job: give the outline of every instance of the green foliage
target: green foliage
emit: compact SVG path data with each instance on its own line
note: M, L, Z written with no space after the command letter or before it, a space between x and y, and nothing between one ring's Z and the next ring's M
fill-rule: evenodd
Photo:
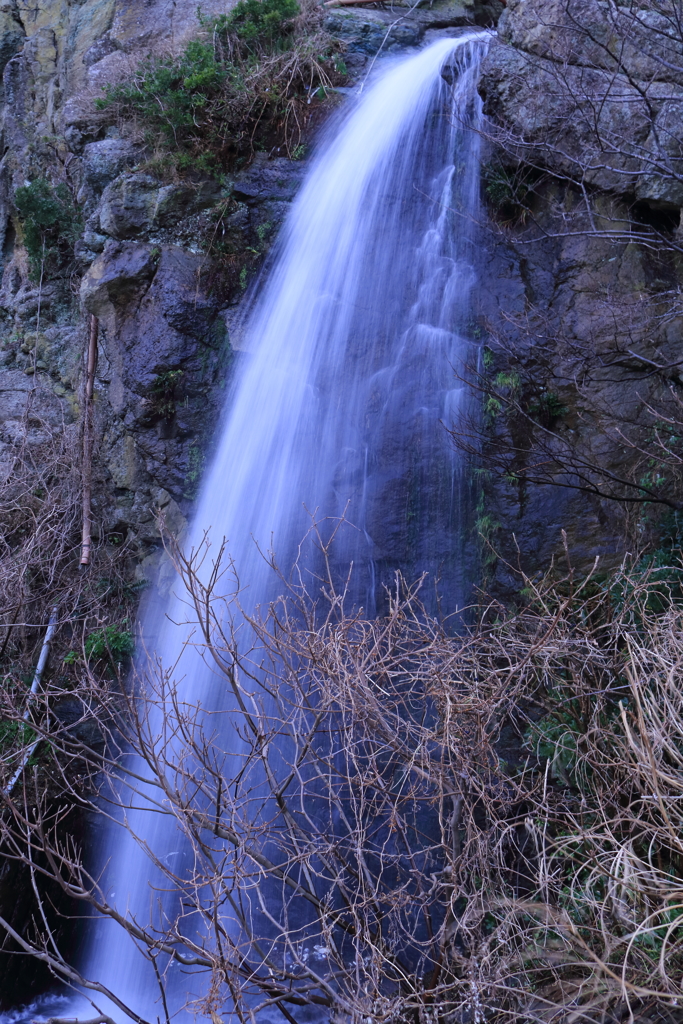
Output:
M536 169L522 165L516 168L505 166L495 160L482 167L482 181L485 198L489 207L503 223L510 225L523 224L530 212L530 205L541 174Z
M31 727L24 723L13 721L9 722L0 722L0 753L4 756L17 745L27 746L33 742L36 738L36 733Z
M87 662L95 662L107 660L115 664L119 664L131 656L134 650L134 639L132 634L125 624L119 625L110 625L91 632L86 638L84 646L85 658ZM79 652L71 650L64 659L64 663L68 665L76 664L82 659Z
M500 528L500 523L490 514L486 510L486 498L482 489L477 505L474 526L474 531L480 542L482 562L486 566L491 566L497 559L494 547L494 540Z
M150 388L150 397L149 402L151 414L168 419L172 418L176 410L176 394L177 388L183 376L183 370L171 370L158 375Z
M38 281L45 272L59 268L72 253L73 244L80 230L80 218L67 188L61 184L55 187L44 178L39 178L28 185L18 188L15 193L14 202L22 224L24 242L28 254L31 276Z
M514 371L501 371L495 375L494 380L495 385L500 388L505 389L514 394L518 392L520 387L520 377L518 373Z
M535 723L527 731L524 738L524 746L533 751L537 757L549 760L550 770L553 780L565 785L580 788L581 741L585 731L581 722L572 712L560 704L558 708Z
M186 475L186 484L185 497L191 500L195 499L197 495L206 460L205 456L202 452L197 443L193 442L190 446L188 454L188 471Z
M108 657L118 664L134 653L134 640L131 632L126 628L115 625L111 625L91 633L85 640L85 654L88 659L100 660Z
M556 393L542 387L527 400L527 411L530 416L541 425L548 428L554 426L555 422L565 416L569 411Z
M152 58L144 62L132 82L107 88L105 97L95 102L101 111L115 105L123 116L134 116L147 127L150 143L156 138L177 150L177 162L180 167L189 166L190 150L194 150L195 144L203 140L207 147L217 142L220 130L215 123L216 104L220 102L223 88L229 77L233 87L239 89L241 83L238 71L235 67L218 59L213 45L194 40L187 45L180 57ZM199 161L197 169L216 170L212 153L205 151L194 155Z
M290 135L297 118L290 118L292 106L310 99L311 90L329 82L328 72L334 73L334 44L321 35L317 22L310 40L295 28L293 20L300 10L296 0L241 0L230 13L213 19L199 18L206 37L189 42L179 56L155 57L144 61L130 82L108 87L96 106L134 121L144 129L150 148L170 150L173 165L180 171L210 173L220 178L231 161L242 160L256 149L282 140L291 152L300 142L290 144Z
M286 47L292 34L292 21L299 12L299 6L296 0L240 0L231 12L218 19L215 26L217 31L233 31L238 38L251 47L257 46L264 47L272 51Z
M634 606L633 615L635 620L639 619L642 611L658 614L666 611L674 605L683 606L683 556L680 545L673 547L667 544L665 536L663 545L639 559L635 567L636 575L632 574L626 575L619 573L606 584L615 609L620 612L626 605L630 605L636 579L641 596L641 604Z

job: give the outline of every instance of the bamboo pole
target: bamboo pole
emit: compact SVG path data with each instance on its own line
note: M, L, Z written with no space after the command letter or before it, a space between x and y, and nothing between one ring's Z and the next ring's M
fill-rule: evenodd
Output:
M28 720L33 699L38 692L47 663L52 639L58 624L58 606L53 606L32 683L26 710L23 716L24 722ZM43 737L37 737L24 752L20 764L14 773L4 791L6 795L10 795L34 751Z
M86 566L90 563L92 518L91 513L93 431L93 401L94 382L97 359L99 324L98 317L91 315L86 377L84 417L82 473L83 483L82 499L83 521L80 566Z

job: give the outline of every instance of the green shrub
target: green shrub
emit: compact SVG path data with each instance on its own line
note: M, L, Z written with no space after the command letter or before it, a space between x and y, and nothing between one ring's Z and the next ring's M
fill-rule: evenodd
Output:
M173 162L180 171L197 171L220 175L231 162L250 156L255 148L283 144L292 153L300 143L299 118L292 116L297 106L306 103L321 85L324 91L339 72L335 57L335 43L320 29L320 9L312 7L300 27L291 20L300 12L296 0L241 0L231 13L214 19L200 19L206 38L191 41L178 57L151 58L142 63L130 82L106 88L105 96L97 101L97 107L134 121L144 129L149 146L158 150L159 145L173 153Z
M80 218L67 188L61 184L54 187L44 178L39 178L28 185L18 188L15 193L14 202L22 224L24 243L28 254L31 276L37 281L47 271L57 269L71 256L74 242L80 230Z
M299 12L299 6L296 0L239 0L234 9L217 21L217 29L233 31L237 37L248 45L263 47L273 50L285 47L293 31L292 21Z
M133 653L134 647L134 641L132 633L128 630L116 625L110 625L92 633L86 638L85 645L86 658L94 660L100 660L108 657L116 663L123 661Z
M176 410L176 393L183 376L183 370L172 370L158 375L150 388L150 410L153 415L160 416L166 419L172 418Z

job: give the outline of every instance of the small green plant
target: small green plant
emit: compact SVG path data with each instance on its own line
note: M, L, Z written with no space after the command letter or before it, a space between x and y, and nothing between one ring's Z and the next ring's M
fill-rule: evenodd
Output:
M171 370L158 375L150 388L149 406L152 414L170 420L176 413L177 389L183 377L183 370Z
M570 712L560 708L555 712L547 715L528 729L524 738L524 746L535 754L538 758L549 760L552 779L566 786L577 785L577 772L580 762L580 750L582 731L580 724Z
M553 391L542 388L528 400L527 407L528 414L541 425L548 428L552 428L558 420L565 416L569 411L557 394Z
M39 178L15 191L14 202L22 224L23 238L29 260L30 272L33 279L38 280L48 271L58 269L72 253L73 245L80 229L80 218L67 188L62 184L53 187L46 178Z
M482 181L484 194L489 207L504 224L513 225L524 224L530 212L530 204L539 182L540 174L535 168L522 165L516 168L505 166L495 160L482 167Z
M0 723L0 753L4 756L14 748L17 744L28 745L34 741L36 737L35 731L27 724L14 721Z
M299 6L296 0L240 0L229 14L220 17L215 24L218 31L231 31L249 47L265 47L272 51L286 48L292 35L294 18L299 14Z
M322 32L320 9L309 1L305 19L295 20L300 10L296 0L240 0L231 12L216 18L199 18L205 37L190 41L180 55L146 59L127 83L106 87L104 96L96 101L99 109L132 120L145 131L149 145L157 151L155 162L159 167L169 159L158 153L160 145L167 150L176 169L190 173L203 172L224 180L227 166L247 161L257 149L268 150L283 143L290 152L301 144L295 107L306 102L314 89L331 84L330 75L338 75L335 65L336 43Z
M496 562L497 558L493 545L496 536L500 529L500 523L485 509L486 501L484 491L482 490L477 504L474 525L474 531L479 540L481 555L484 566L491 566Z
M129 629L116 625L110 625L92 633L87 637L84 646L86 659L99 660L108 657L117 663L121 662L131 655L134 649L134 641L133 636Z
M511 394L515 394L519 391L521 382L519 374L514 371L502 371L494 376L494 382L497 387L508 390Z
M196 498L206 459L196 442L193 442L190 446L188 454L188 471L186 477L186 488L185 497L193 501Z
M106 660L117 666L131 656L134 650L134 638L126 623L119 625L109 625L92 632L86 637L84 645L85 662L97 662ZM64 664L73 665L82 660L81 653L72 649L64 659Z
M489 426L493 423L503 408L503 404L500 399L493 394L489 393L484 396L483 403L483 411L485 420Z

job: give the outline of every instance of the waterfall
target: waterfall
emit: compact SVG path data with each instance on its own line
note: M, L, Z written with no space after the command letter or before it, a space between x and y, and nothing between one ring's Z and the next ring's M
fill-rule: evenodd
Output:
M245 324L238 364L212 464L205 479L187 546L198 546L208 530L214 551L224 536L243 588L242 603L252 609L273 595L272 571L259 551L273 549L285 572L289 571L313 512L327 521L345 514L350 526L341 531L334 547L335 572L354 564L354 600L370 615L381 613L383 583L397 567L411 577L425 570L439 575L450 608L463 596L463 470L445 431L464 398L455 371L461 370L473 343L467 338L478 198L478 135L471 130L482 114L476 88L477 70L488 36L480 31L455 38L441 38L422 50L389 62L361 94L349 101L322 138L306 180L283 229ZM116 924L99 920L91 925L83 974L105 984L146 1020L163 1019L151 966ZM183 652L185 607L179 594L162 609L150 612L143 623L144 647L175 667L182 700L219 710L222 696L220 681L191 646ZM151 904L172 909L173 892L153 893L154 875L147 855L122 826L112 823L103 841L103 886L121 914L146 921ZM175 828L143 806L153 795L143 789L126 820L165 864L174 856L183 871ZM185 976L173 999L201 992L202 979ZM121 1013L96 996L96 1003L122 1021ZM316 553L304 547L302 561L311 565Z

